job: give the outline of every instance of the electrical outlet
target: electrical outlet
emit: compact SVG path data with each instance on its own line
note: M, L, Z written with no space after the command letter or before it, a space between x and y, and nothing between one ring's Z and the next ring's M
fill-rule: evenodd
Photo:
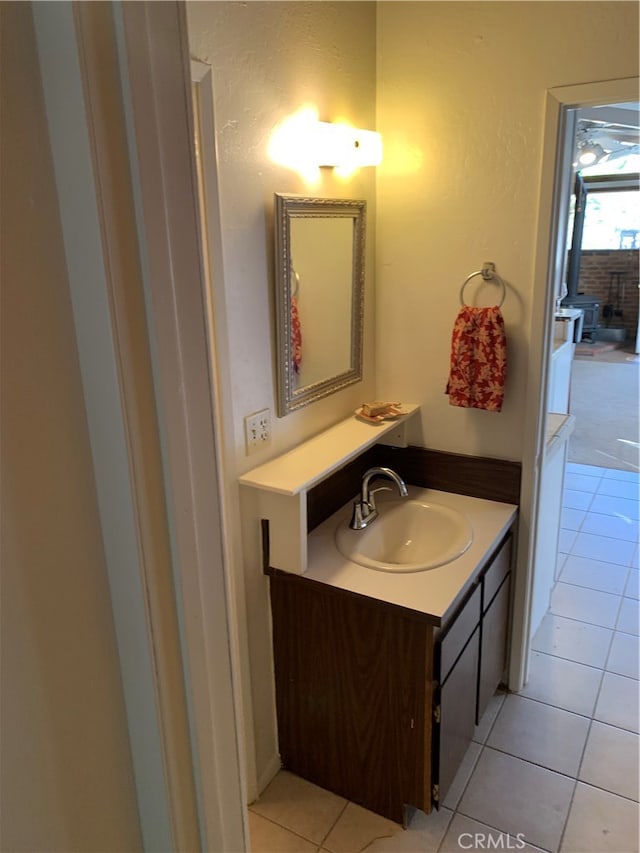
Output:
M250 455L269 446L271 442L271 414L269 409L267 408L248 416L244 417L246 454Z

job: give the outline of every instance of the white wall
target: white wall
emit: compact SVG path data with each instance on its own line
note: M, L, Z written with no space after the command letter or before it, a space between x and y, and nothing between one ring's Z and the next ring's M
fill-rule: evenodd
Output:
M225 482L232 523L231 560L242 606L246 602L258 778L264 780L273 766L275 742L267 585L260 573L257 518L246 508L244 530L238 528L237 476L342 418L364 399L377 396L422 403L422 425L413 439L433 448L513 459L521 458L545 94L548 87L637 74L637 8L634 3L558 2L392 2L375 4L355 2L196 2L187 4L191 55L213 67L221 204L224 287L216 296L221 334L218 353L223 380ZM367 198L369 206L365 340L365 381L274 423L272 448L258 456L244 456L242 417L275 403L274 353L272 199L274 191ZM486 260L493 260L509 285L504 311L509 339L509 375L506 402L501 415L450 407L444 391L448 371L449 341L462 281ZM345 117L360 127L376 127L384 136L385 160L376 173L368 169L342 185L327 172L318 187L305 186L296 175L269 162L265 153L270 134L277 122L311 101L325 120ZM374 237L376 287L374 320Z
M423 442L431 448L520 460L522 453L533 278L546 89L556 86L637 75L638 62L638 6L631 2L382 2L378 4L378 127L385 140L385 161L378 170L377 295L377 394L422 403ZM459 286L486 260L493 260L509 286L503 309L509 342L507 393L501 414L452 408L444 392L447 378L451 327L459 307Z
M243 506L244 526L241 530L237 476L346 417L375 391L374 338L375 172L368 168L342 181L324 169L319 185L306 185L296 173L271 163L266 153L270 135L278 123L305 105L315 105L323 121L346 119L357 127L375 128L375 4L367 2L196 2L187 4L191 56L212 66L221 212L224 282L214 282L215 308L224 312L217 322L217 356L220 379L224 486L228 513L231 572L238 602L240 639L249 649L251 683L245 692L245 707L253 706L255 752L259 788L278 767L267 580L262 576L258 519L247 500ZM273 192L365 199L369 205L366 256L364 381L282 419L275 418L275 346L273 218ZM244 453L243 416L266 407L272 410L273 439L270 449L248 458Z

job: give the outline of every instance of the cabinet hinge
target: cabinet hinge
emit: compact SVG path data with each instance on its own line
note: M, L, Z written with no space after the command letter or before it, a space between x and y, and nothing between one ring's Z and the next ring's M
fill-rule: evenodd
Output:
M441 720L441 706L439 705L435 705L437 706L434 706L433 714L434 720L437 724L440 724Z
M434 784L432 787L432 800L435 802L439 802L439 784Z

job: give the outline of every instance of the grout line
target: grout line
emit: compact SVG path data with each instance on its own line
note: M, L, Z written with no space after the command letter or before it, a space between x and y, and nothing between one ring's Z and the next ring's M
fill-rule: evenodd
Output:
M351 801L347 800L337 816L335 820L331 825L323 837L321 842L318 848L322 848L328 837L331 833L346 810L346 809Z
M538 654L545 655L552 657L582 666L599 671L602 671L606 668L592 664L585 663L581 661L576 661L572 659L563 657L559 655L556 655L551 652L532 648L529 650ZM513 695L520 695L518 692Z
M555 585L561 583L566 586L575 586L581 589L586 589L596 593L601 593L605 595L609 595L615 597L624 598L623 592L617 593L605 590L597 589L591 586L584 586L581 584L577 584L571 581L564 581L559 578ZM628 573L625 577L625 584L628 577ZM608 565L614 565L613 563Z
M551 610L551 604L545 615L555 616L572 622L576 622L580 624L603 629L604 630L612 631L616 630L615 625L612 627L598 624L574 617L566 616L560 613L556 613ZM619 612L619 606L615 618L617 619ZM615 597L623 598L623 596L616 596ZM539 649L535 649L536 651L540 651Z
M601 791L610 795L621 799L634 804L634 805L638 805L639 801L633 798L601 787L593 783L584 781L580 779L576 779L576 782L599 791ZM599 722L598 720L593 722Z
M584 666L587 666L593 669L600 670L604 671L603 667L597 666L593 664L585 663L584 661L576 660L572 658L564 657L549 651L544 650L531 647L531 651L540 653L548 655L555 658ZM608 628L603 630L609 630Z
M608 565L615 565L620 566L623 568L631 568L631 562L633 559L634 553L626 563L622 563L604 559L601 557L590 557L580 554L574 553L573 549L576 543L577 536L580 531L573 531L563 528L566 532L574 534L574 538L569 552L561 552L571 556L585 559L589 559L604 563ZM612 539L612 537L602 537L598 534L592 534L585 531L584 530L583 535L594 536L601 538L607 538ZM614 541L629 542L632 540L616 540Z
M577 777L574 781L574 784L564 822L558 845L558 851L562 850L562 848L567 827L574 802L575 794L577 790L578 782Z
M250 806L248 810L253 812L257 816L280 828L304 841L308 844L316 844L318 843L304 836L287 826L256 811ZM318 845L317 850L320 850L325 839L324 838L322 843Z
M530 696L520 693L514 693L513 695L523 699L529 700L564 712L578 716L584 719L591 720L593 719L592 714L582 713L552 703L539 698ZM595 711L595 707L596 701L594 701L592 713ZM597 688L599 693L600 684Z
M499 747L488 745L487 748L499 753L513 758L535 767L546 770L549 772L570 780L575 780L577 777L577 770L575 775L563 772L532 760L513 753Z
M630 597L623 594L629 581L630 573L633 570L628 566L620 566L621 569L625 569L626 573L622 582L622 589L620 593L612 592L608 590L602 590L590 585L585 585L569 581L564 581L560 578L566 568L567 560L566 558L562 563L562 567L560 574L555 582L556 583L560 582L582 587L586 589L590 589L596 592L604 592L608 594L617 595L624 597ZM607 566L617 565L618 564L604 563ZM591 559L589 558L577 558L580 559ZM592 562L601 562L595 560ZM579 573L583 573L581 569ZM606 570L602 570L603 574Z
M462 817L480 824L494 830L501 835L506 835L513 839L517 838L518 832L514 835L511 831L503 829L493 825L485 820L466 814L463 812L455 812ZM525 836L525 842L543 853L557 853L558 847L555 851L545 848L533 843L533 841ZM496 848L494 849L519 849L519 847L508 847ZM438 849L440 852L442 849L442 842ZM469 849L483 849L477 847ZM488 846L486 849L490 849Z
M456 807L456 810L450 810L451 815L446 825L443 835L438 844L437 849L437 853L440 853L446 837L456 814L458 813Z

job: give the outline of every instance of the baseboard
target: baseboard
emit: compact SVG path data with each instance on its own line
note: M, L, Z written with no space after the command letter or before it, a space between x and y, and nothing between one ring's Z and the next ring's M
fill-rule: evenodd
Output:
M280 757L278 753L274 753L267 763L266 767L258 774L257 783L257 790L254 797L250 800L250 804L258 798L277 774L282 766Z

